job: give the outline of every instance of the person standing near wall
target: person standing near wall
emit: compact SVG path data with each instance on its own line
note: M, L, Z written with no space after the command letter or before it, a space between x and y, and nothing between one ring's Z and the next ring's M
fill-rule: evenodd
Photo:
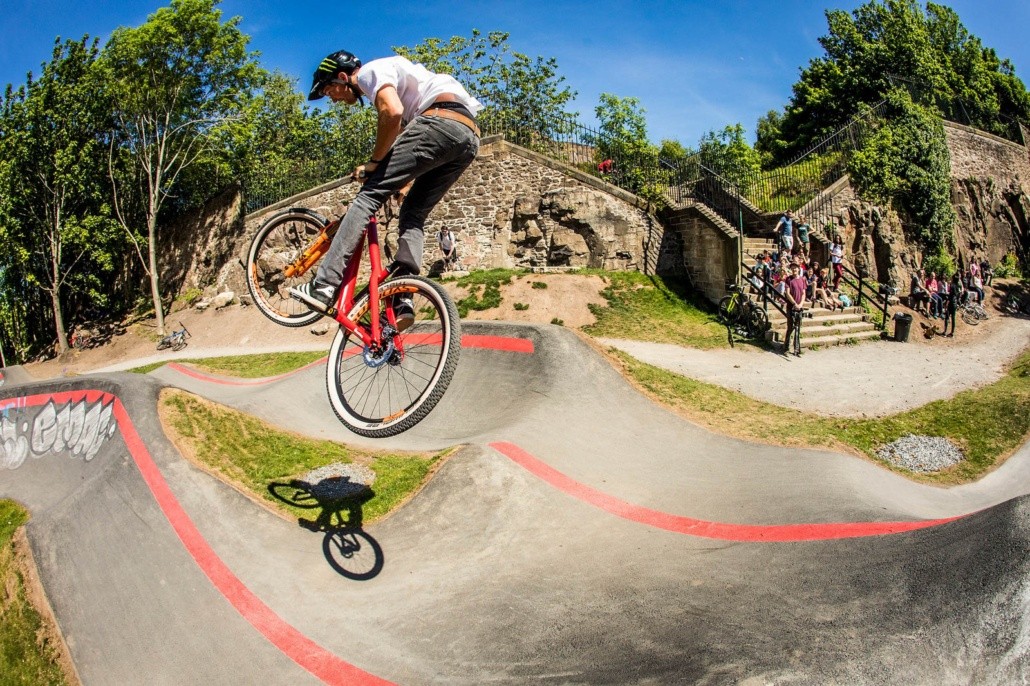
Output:
M810 229L810 225L799 215L796 221L796 229L798 241L799 252L807 262L810 255L810 239L809 235Z
M774 231L778 237L781 250L789 255L793 250L793 211L787 210L778 222Z
M787 312L787 327L784 345L784 354L788 353L792 345L796 356L801 356L800 337L801 321L806 300L807 281L800 275L800 268L797 264L790 266L790 277L787 281L784 295L788 303Z
M839 283L843 276L843 245L838 235L834 239L829 250L831 264L833 271L833 291L839 291Z

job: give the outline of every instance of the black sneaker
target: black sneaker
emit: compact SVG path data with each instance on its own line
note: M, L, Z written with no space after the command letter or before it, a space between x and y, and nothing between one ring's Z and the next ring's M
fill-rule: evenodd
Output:
M313 280L300 286L289 289L291 297L302 302L312 310L325 314L332 304L335 294L335 288L331 286L321 285Z
M399 333L404 331L414 323L415 319L415 313L412 299L410 295L400 295L394 297L393 307L396 323L396 329Z

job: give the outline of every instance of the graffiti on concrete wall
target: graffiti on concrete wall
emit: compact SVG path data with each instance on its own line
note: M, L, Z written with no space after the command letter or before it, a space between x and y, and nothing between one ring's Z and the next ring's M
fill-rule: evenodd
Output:
M52 399L40 408L27 407L15 402L0 407L0 468L15 469L21 466L28 457L39 458L49 454L67 454L73 458L81 457L87 461L93 459L99 451L104 441L111 437L118 428L113 415L114 398L108 398L106 404L102 400L89 401L85 400L56 404Z

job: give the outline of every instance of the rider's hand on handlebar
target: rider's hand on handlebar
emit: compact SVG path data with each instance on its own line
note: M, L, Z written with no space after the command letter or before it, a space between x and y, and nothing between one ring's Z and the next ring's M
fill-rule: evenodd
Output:
M377 163L372 162L368 162L355 168L351 175L352 180L364 183L368 176L374 172L378 165Z

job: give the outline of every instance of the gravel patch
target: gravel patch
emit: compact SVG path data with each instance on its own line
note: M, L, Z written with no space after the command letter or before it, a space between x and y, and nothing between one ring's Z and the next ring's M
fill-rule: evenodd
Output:
M310 492L318 501L334 501L349 498L366 492L375 480L375 473L369 468L361 465L342 463L334 463L313 470L305 475L301 480L310 485Z
M956 464L964 459L963 452L947 438L908 434L877 450L877 456L896 465L917 472L936 472Z

